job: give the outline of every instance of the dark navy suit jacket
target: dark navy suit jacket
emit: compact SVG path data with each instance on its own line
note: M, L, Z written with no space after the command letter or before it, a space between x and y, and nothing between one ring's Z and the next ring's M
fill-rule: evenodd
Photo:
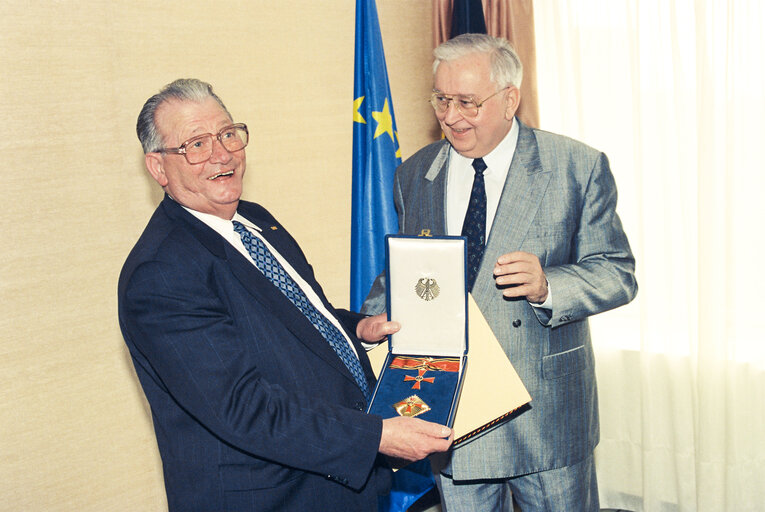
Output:
M381 417L364 414L365 399L344 364L310 322L237 249L167 196L155 212L122 269L118 289L120 325L136 371L150 405L163 468L170 511L329 510L375 510L377 494L387 492L391 475L377 454L382 428ZM284 256L317 293L329 311L335 312L349 333L372 387L374 377L364 350L353 334L357 316L331 307L297 243L265 209L254 203L240 202L238 212L263 229L263 236Z

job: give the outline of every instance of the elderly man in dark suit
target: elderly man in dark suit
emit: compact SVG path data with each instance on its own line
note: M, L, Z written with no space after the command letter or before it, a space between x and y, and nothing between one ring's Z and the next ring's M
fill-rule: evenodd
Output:
M514 117L520 101L521 63L511 45L502 39L480 34L466 34L445 42L435 50L433 108L446 138L420 150L400 166L395 176L394 195L402 234L463 235L468 238L468 272L474 298L532 397L531 407L500 426L453 450L451 460L438 479L446 512L512 510L512 494L524 512L598 511L598 500L593 454L599 435L595 372L587 317L627 303L637 294L633 255L616 213L616 186L605 154L570 139L527 127ZM384 280L378 277L362 312L378 313L384 309Z
M195 80L177 80L145 103L137 127L149 173L167 192L123 266L118 289L120 326L151 409L163 467L170 511L376 510L377 496L388 491L391 473L381 454L415 461L450 446L452 433L449 428L412 418L382 419L364 412L375 380L360 340L375 341L398 328L383 317L364 318L331 306L296 242L262 206L240 200L248 134L246 125L236 123L208 84Z

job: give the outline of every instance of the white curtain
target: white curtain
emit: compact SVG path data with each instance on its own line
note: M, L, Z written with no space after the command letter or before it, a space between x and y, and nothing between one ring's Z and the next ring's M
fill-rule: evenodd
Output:
M541 128L581 140L607 153L619 188L619 211L637 260L639 292L634 303L592 319L600 397L601 439L596 455L602 507L642 511L765 511L765 276L761 260L765 255L765 165L761 156L765 147L765 2L758 0L537 0L534 5Z

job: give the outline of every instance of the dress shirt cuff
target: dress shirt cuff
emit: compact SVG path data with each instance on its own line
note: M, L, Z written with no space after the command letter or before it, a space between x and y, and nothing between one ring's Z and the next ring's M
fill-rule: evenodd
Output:
M553 307L552 296L552 290L549 283L546 278L547 283L547 287L548 291L546 299L541 303L537 303L528 301L530 305L536 308L546 309L552 311Z
M388 337L387 336L381 340L377 342L371 342L361 341L361 344L363 347L367 352L372 350L378 347L380 344L389 342L388 341Z

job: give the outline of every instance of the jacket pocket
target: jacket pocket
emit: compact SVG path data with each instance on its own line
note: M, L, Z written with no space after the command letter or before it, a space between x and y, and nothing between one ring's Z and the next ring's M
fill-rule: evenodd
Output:
M560 378L575 373L583 371L587 366L587 354L584 346L580 346L573 349L543 357L542 362L542 369L543 377L548 380Z

